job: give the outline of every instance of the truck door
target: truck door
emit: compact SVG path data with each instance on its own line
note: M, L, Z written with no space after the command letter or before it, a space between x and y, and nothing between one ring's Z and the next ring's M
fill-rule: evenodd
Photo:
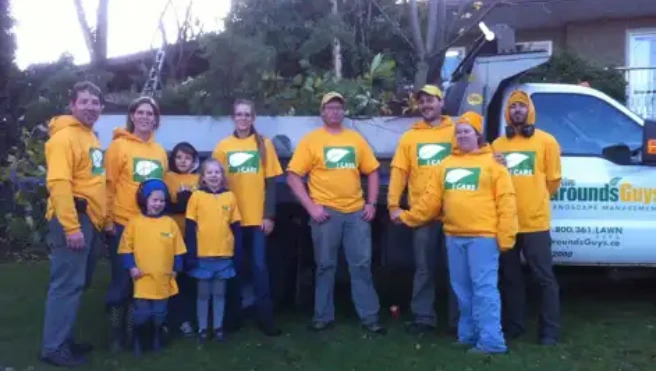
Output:
M536 107L537 116L536 125L555 136L562 148L562 187L552 199L552 230L554 263L573 265L656 265L656 169L636 164L619 165L603 157L602 150L606 147L619 144L627 144L632 150L641 147L642 126L634 119L601 97L573 92L536 92L531 94Z

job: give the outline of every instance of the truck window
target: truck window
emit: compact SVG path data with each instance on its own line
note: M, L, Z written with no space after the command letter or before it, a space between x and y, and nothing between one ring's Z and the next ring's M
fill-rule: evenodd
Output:
M560 142L562 154L585 155L601 155L604 147L619 144L627 144L632 150L640 147L642 143L642 128L639 124L611 105L601 99L591 96L572 93L533 93L532 98L536 108L536 123L538 127L553 135Z

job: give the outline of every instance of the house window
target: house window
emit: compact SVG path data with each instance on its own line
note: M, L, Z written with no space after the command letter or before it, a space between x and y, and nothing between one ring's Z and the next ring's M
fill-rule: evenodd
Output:
M627 145L632 149L639 148L642 144L642 127L632 120L626 115L603 100L592 96L568 93L536 93L531 95L537 112L537 123L538 127L553 135L559 143L563 154L578 155L601 155L603 148L622 143Z
M552 53L553 44L551 40L541 40L543 41L538 41L520 42L516 43L517 47L518 47L519 51L547 51L550 56Z
M627 48L627 57L626 77L628 84L627 89L628 107L641 116L648 118L656 118L656 29L648 29L646 30L633 30L628 33Z

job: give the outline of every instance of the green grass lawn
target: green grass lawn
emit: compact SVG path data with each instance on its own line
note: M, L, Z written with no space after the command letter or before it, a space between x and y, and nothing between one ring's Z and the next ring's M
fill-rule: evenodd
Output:
M442 333L419 338L406 334L401 320L384 319L390 330L386 337L365 337L350 311L342 311L336 327L329 332L321 334L309 333L305 327L311 313L281 313L281 323L286 335L275 339L267 339L250 326L233 336L224 344L209 343L199 350L193 341L177 340L161 354L136 360L129 354L113 356L104 351L107 335L107 324L103 309L103 293L107 283L106 266L101 265L92 288L86 295L79 321L79 339L92 342L99 348L91 358L90 370L247 370L402 370L453 371L498 370L516 371L545 370L551 371L600 370L656 370L656 310L653 286L638 286L632 283L613 284L605 282L592 285L563 286L564 333L561 346L546 348L535 345L535 329L523 339L510 343L511 354L491 357L468 355L449 344L454 340ZM0 369L27 370L49 370L37 360L48 270L47 263L0 264Z

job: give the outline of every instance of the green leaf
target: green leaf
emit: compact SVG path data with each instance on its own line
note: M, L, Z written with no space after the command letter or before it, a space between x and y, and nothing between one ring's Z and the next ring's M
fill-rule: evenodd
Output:
M609 181L609 185L614 187L618 186L619 183L622 178L620 177L614 177Z
M371 65L370 70L370 74L374 76L375 72L379 67L382 61L383 57L384 56L380 53L378 53L374 58Z

